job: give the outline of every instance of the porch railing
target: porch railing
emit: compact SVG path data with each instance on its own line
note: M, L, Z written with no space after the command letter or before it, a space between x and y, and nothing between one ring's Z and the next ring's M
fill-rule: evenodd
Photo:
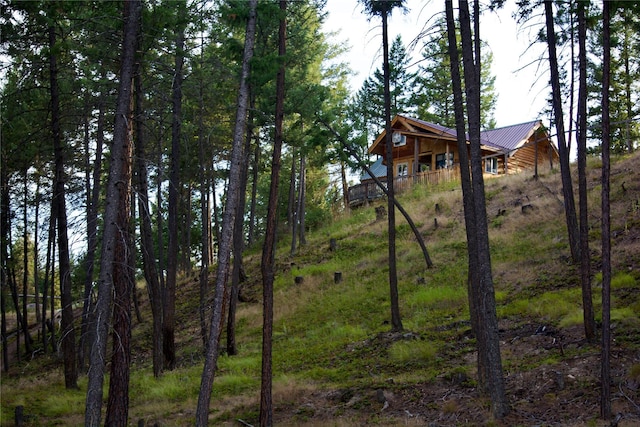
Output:
M415 184L430 185L437 185L444 182L448 182L459 178L459 171L456 164L454 167L432 171L421 172L412 176L396 177L394 180L394 191L398 193L405 191ZM359 206L379 198L384 197L384 193L375 182L371 181L349 187L349 203L351 207Z

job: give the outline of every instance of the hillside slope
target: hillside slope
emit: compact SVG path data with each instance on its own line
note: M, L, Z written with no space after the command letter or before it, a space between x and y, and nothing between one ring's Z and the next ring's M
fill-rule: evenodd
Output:
M275 288L274 365L275 425L308 426L417 425L441 426L484 425L606 426L611 423L599 420L599 345L584 341L579 274L570 262L558 172L548 172L536 180L524 174L486 181L493 270L498 304L504 372L511 413L501 423L491 419L487 401L476 392L474 340L469 328L466 289L466 244L460 190L454 185L432 189L418 186L399 199L421 230L435 267L428 270L414 237L401 216L397 216L400 306L405 332L390 333L387 274L386 221L378 221L371 205L308 235L308 244L291 257L286 236L282 236L278 252L278 274ZM612 170L613 291L612 360L613 408L621 427L640 424L640 153L616 161ZM150 374L150 312L143 303L144 323L135 324L130 418L167 426L192 425L202 366L197 280L185 277L178 290L178 340L179 368L156 381ZM238 307L239 356L221 355L212 398L211 425L257 424L260 379L261 307L260 248L255 248L244 257L247 280L243 285L244 302ZM34 425L50 424L81 425L84 391L63 391L58 360L39 358L2 376L2 425L16 405L23 404ZM600 328L600 168L591 160L589 181L593 299ZM329 239L335 239L336 249L330 250Z

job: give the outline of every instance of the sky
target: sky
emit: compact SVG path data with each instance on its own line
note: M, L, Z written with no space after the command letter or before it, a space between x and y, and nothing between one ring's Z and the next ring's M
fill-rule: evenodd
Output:
M481 37L489 46L493 54L492 74L496 77L495 89L498 96L495 114L496 123L498 127L542 119L544 124L548 126L548 120L539 113L545 106L548 93L548 69L545 62L540 67L535 63L544 53L544 46L539 43L528 49L534 34L539 30L540 26L532 26L530 30L520 27L512 16L515 6L514 2L507 2L506 8L496 13L487 11L481 16L480 27ZM369 22L357 0L327 0L328 17L324 26L325 32L338 32L329 39L334 43L346 42L350 49L349 53L342 58L357 74L350 80L350 87L355 93L361 86L363 81L382 65L381 42L382 29L379 18L374 18ZM405 3L409 10L405 15L395 10L389 20L389 43L400 33L406 48L427 28L435 21L436 15L444 11L444 2L433 0L406 0ZM422 42L418 42L416 47L409 52L415 60L419 59ZM414 66L410 71L416 71L418 66Z

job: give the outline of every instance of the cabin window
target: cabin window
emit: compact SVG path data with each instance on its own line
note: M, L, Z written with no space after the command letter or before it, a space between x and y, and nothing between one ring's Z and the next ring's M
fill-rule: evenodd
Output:
M454 157L454 153L442 153L436 155L436 169L440 169L449 168L453 166ZM447 160L447 156L448 154L448 158Z
M497 174L498 170L498 161L497 157L493 157L485 159L485 172L488 173L493 174Z
M401 163L397 164L396 169L396 176L399 177L407 177L408 175L408 163L404 162L406 163Z

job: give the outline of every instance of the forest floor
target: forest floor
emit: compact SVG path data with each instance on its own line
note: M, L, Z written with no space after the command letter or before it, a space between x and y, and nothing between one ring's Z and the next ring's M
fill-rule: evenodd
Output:
M413 237L401 234L400 256L409 260L399 266L401 274L419 276L414 284L404 284L402 297L406 331L390 333L385 314L377 314L377 308L387 309L388 290L373 294L367 278L379 275L378 282L385 284L384 256L370 252L384 248L384 226L370 218L309 236L310 244L296 255L278 257L279 275L292 282L293 275L304 275L302 285L279 284L276 293L276 323L274 330L274 425L285 426L572 426L640 426L640 152L615 162L612 171L612 223L613 269L618 279L612 286L613 308L611 359L612 420L600 418L600 342L586 342L581 321L567 321L575 312L561 311L568 300L580 299L580 284L575 267L570 265L565 238L556 233L564 221L559 175L537 180L487 182L487 211L491 222L492 244L504 245L506 254L498 248L492 258L498 305L501 351L509 414L499 421L491 415L489 400L477 389L475 341L464 310L465 292L431 302L423 297L426 283L453 280L458 267L426 273L415 267L421 256L413 252ZM148 425L173 426L192 425L202 364L197 274L186 276L178 288L177 327L178 369L157 380L150 379L150 312L145 290L138 287L144 323L134 322L132 358L131 425L141 420ZM210 425L238 426L258 425L260 359L261 287L258 250L244 259L248 280L243 286L238 322L241 357L221 355L213 394ZM24 404L28 425L82 425L84 383L76 393L61 390L61 360L56 357L23 357L20 363L11 358L11 370L2 374L0 425L11 426L14 406ZM439 229L431 229L432 215L411 204L437 265L466 249L454 240L463 235L456 225L462 223L462 210L445 194L436 199L446 212L438 218ZM591 200L593 287L598 333L601 329L599 303L601 290L599 232L599 168L593 167L588 182ZM524 223L520 211L523 204L532 205L539 224ZM336 234L344 259L327 251L325 239ZM343 270L346 283L333 285L333 271ZM53 400L55 395L72 402L67 410ZM452 233L456 238L439 243L436 239ZM352 292L368 290L361 301ZM334 293L340 293L351 301L342 302ZM556 228L541 228L545 222ZM328 272L330 279L319 279ZM397 354L404 347L408 354Z

